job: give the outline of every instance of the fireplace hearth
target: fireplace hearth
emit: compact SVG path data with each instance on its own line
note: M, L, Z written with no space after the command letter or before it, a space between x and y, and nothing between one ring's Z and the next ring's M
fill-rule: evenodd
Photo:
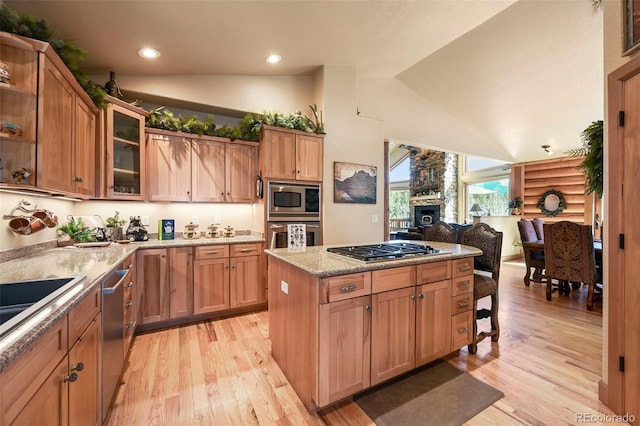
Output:
M414 206L414 226L417 227L430 225L440 220L440 205L421 205L419 206Z

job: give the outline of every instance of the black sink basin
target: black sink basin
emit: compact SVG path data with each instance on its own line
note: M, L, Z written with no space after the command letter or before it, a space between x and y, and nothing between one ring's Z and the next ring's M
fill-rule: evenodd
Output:
M58 291L67 284L77 278L70 277L68 278L58 278L37 280L0 284L0 324L3 324L33 305L46 299Z

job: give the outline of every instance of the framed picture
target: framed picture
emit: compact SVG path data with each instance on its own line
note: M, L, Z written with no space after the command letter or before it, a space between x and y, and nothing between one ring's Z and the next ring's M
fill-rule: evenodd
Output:
M640 0L625 0L624 3L625 10L624 11L625 20L624 49L624 56L628 55L637 50L640 46Z
M339 203L353 203L376 204L377 182L377 168L374 166L361 165L348 163L334 162L334 202Z

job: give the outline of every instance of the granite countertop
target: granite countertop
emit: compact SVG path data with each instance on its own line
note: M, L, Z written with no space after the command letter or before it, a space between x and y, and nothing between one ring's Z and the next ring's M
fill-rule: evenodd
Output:
M130 255L139 249L163 248L210 245L253 243L265 242L261 235L239 235L234 237L162 240L152 240L127 244L114 244L104 247L81 248L72 246L54 249L2 263L0 270L0 291L3 283L52 278L77 277L86 277L82 282L82 289L61 306L56 305L54 309L29 326L20 325L0 337L0 372L58 321L74 306L99 285L103 276L110 272Z
M284 248L264 250L267 254L290 264L306 272L319 278L323 278L353 273L426 263L481 255L482 251L474 247L457 244L434 242L425 242L413 240L407 242L419 244L427 244L437 249L449 251L452 253L424 256L419 256L402 259L372 262L368 263L329 252L325 249L335 246L321 246L307 247L301 250L291 250Z

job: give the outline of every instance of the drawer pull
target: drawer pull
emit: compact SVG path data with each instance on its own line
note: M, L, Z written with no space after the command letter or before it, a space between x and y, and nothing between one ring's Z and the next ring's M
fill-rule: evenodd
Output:
M470 285L469 281L465 281L464 283L458 283L457 285L458 289L467 289L471 286Z
M131 281L128 283L127 283L126 287L129 288L131 288L133 286L133 282Z
M340 288L340 292L343 293L347 293L356 290L358 287L358 285L354 284L352 285L344 286Z
M71 367L71 371L82 371L84 369L84 365L83 362L78 362L78 363L74 365Z
M461 266L458 268L460 272L461 271L469 271L471 269L470 265L466 264L468 265Z
M246 253L247 252L251 252L257 250L254 248L247 248L243 249L240 249L240 252Z
M470 301L460 301L462 302L458 302L458 307L462 308L464 307L468 307L470 303L468 302Z
M63 382L75 382L78 378L78 377L77 373L73 372L68 376L64 376L63 380L65 381Z
M125 324L125 328L131 328L133 325L133 321L130 321Z
M458 331L459 334L464 334L468 333L469 329L465 327L466 328L459 328Z
M205 254L217 254L220 252L217 250L215 251L206 251Z
M128 301L125 305L125 307L131 307L133 305L133 301L132 300Z

